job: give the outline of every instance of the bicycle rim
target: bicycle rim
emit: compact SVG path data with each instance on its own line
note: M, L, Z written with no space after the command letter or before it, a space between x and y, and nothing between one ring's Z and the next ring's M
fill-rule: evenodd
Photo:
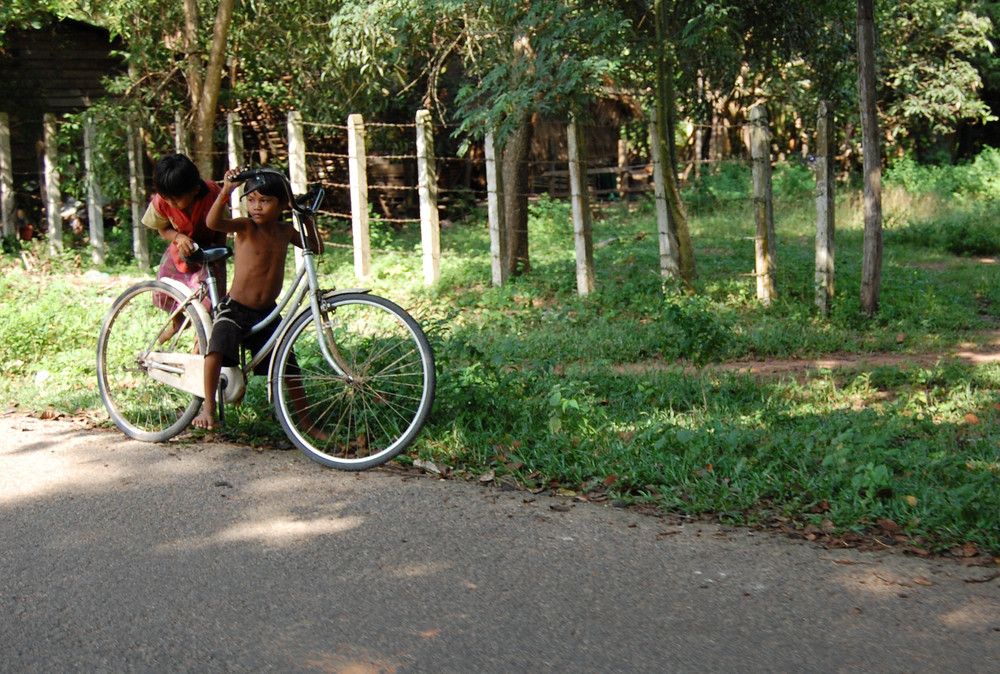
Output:
M320 464L347 470L361 470L385 463L405 450L423 427L432 406L436 381L433 356L428 341L419 326L403 309L383 298L362 294L348 294L333 299L323 317L323 335L342 362L342 372L332 366L323 354L311 312L297 318L277 349L272 392L279 419L293 444ZM297 379L292 354L301 373Z
M101 396L112 420L129 437L143 441L162 442L182 431L189 425L201 406L202 399L147 376L146 355L152 351L191 353L204 353L207 346L205 328L189 304L180 314L180 329L174 330L170 316L172 309L185 300L180 292L161 282L148 281L129 288L115 302L103 322L98 342L97 359L98 382Z

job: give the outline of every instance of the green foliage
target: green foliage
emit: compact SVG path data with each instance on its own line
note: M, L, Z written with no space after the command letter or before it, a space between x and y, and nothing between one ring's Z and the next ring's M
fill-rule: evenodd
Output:
M896 162L886 175L886 185L900 189L907 195L932 195L936 205L927 212L913 212L894 222L888 236L892 239L923 247L937 249L956 255L995 255L1000 253L1000 229L994 216L1000 193L1000 151L994 148L987 148L969 164L936 166L919 164L911 159L904 159Z
M751 193L750 166L744 162L726 162L718 165L710 172L693 181L683 190L683 198L690 208L698 210L708 210L718 208L727 208L731 202L744 201L750 198Z
M982 78L974 62L976 56L993 47L991 41L992 23L979 7L952 2L929 2L925 0L908 0L904 2L879 4L877 20L881 35L880 65L884 70L884 128L891 137L899 137L901 146L915 148L925 154L933 147L934 138L953 132L964 121L983 122L995 118L977 93L982 85Z
M894 162L885 175L885 181L888 186L898 186L912 194L931 194L941 197L984 197L991 200L1000 198L1000 149L987 147L970 162L955 165L947 164L939 165L918 163L913 157L905 157Z
M772 184L776 199L802 201L806 200L815 193L816 186L815 175L809 167L802 163L780 163L773 169Z
M777 146L802 138L802 116L822 98L834 100L840 119L855 119L854 2L838 0L815 6L791 0L612 3L433 0L350 0L333 5L325 0L302 0L293 4L252 1L239 5L229 34L227 73L234 76L221 91L220 106L227 111L263 101L279 113L295 107L311 122L342 124L348 113L361 112L370 120L411 122L414 108L430 107L466 147L488 130L502 139L530 113L557 119L582 110L609 86L626 91L648 110L655 55L667 55L680 115L678 130L707 122L713 113L731 117L725 122L739 124L741 112L761 93L773 108ZM991 7L939 1L907 0L879 6L881 79L880 107L895 150L913 150L922 158L938 152L950 157L949 135L964 125L991 119L979 95L983 78L998 69L989 45ZM114 0L99 4L52 0L33 2L14 0L0 7L0 27L36 25L52 16L80 18L105 27L124 42L128 73L107 83L115 98L103 104L102 137L124 138L121 127L128 118L143 128L151 159L172 145L176 111L190 123L189 60L201 62L211 41L214 16L211 4L202 7L192 44L185 44L182 2ZM720 181L717 191L691 195L702 204L726 202L731 196ZM660 8L665 25L662 42L655 40L653 7ZM106 180L112 202L122 191L113 169ZM754 77L753 97L740 81L748 71ZM112 148L108 155L122 161L124 148Z
M911 222L906 227L890 232L891 240L904 242L928 248L943 250L955 255L972 256L988 256L1000 254L1000 228L995 221L990 220L995 209L991 207L977 206L976 208L947 215L941 217Z
M78 3L73 0L5 0L0 7L0 54L3 54L4 38L5 34L8 30L25 28L39 29L51 23L56 16L69 16L81 19Z
M461 108L460 130L481 138L486 132L493 132L503 141L531 113L563 118L572 112L581 110L619 66L625 23L613 6L547 0L525 3L508 0L493 0L463 7L464 25L458 40L468 78L459 88L455 103Z
M108 297L68 275L65 279L61 274L46 276L24 273L15 266L7 265L0 283L0 367L6 382L4 389L15 383L20 389L17 394L37 408L56 403L63 409L93 409L100 404L94 375L95 323L104 312Z
M707 212L720 209L728 213L737 202L749 202L752 197L752 170L749 163L732 161L718 164L701 176L688 182L682 192L686 207L697 212ZM808 198L815 191L815 177L809 168L799 163L780 162L774 168L772 174L772 183L775 200L796 200L801 201Z
M686 297L669 294L665 299L660 315L658 327L664 334L667 351L664 355L671 360L683 358L689 359L696 367L701 368L713 362L721 361L727 353L733 341L726 312L703 296Z

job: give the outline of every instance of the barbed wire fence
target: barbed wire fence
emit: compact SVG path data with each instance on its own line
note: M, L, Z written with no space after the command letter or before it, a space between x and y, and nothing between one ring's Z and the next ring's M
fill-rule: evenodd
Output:
M436 157L435 147L454 130L444 127L434 128L429 112L418 111L412 123L389 123L367 120L352 114L345 125L302 120L297 111L288 112L286 145L289 173L296 191L303 194L309 182L320 182L328 192L322 215L351 224L352 244L335 244L354 249L355 274L362 279L370 273L370 255L382 251L371 246L371 223L392 230L419 224L422 233L419 251L391 250L393 254L422 255L425 283L432 284L440 278L440 229L443 212L446 224L456 206L485 205L490 226L493 284L500 285L507 281L498 264L503 232L498 150L491 136L462 155L447 151ZM572 206L579 292L593 291L593 267L590 217L594 201L619 202L625 206L650 194L657 207L662 275L676 274L676 251L667 235L665 200L652 126L644 133L618 125L584 124L573 121L548 122L536 130L529 170L528 199L544 194L553 199L568 199ZM754 168L753 196L733 195L720 198L746 201L756 222L758 297L769 303L774 272L773 203L769 173L774 162L766 114L736 131L748 148L748 158L718 162L689 156L680 175L733 163ZM62 252L62 219L54 116L46 115L39 190L50 252ZM149 268L147 234L139 223L146 199L139 128L131 126L124 143L128 160L133 252L141 268ZM102 195L89 167L89 156L101 140L89 129L83 129L84 173L91 219L90 243L95 264L103 264ZM9 120L0 113L0 206L5 236L15 235ZM240 116L231 112L227 120L227 145L224 162L231 168L246 165ZM817 284L832 288L832 239L826 252L817 251ZM834 149L830 147L821 158L832 163ZM825 265L820 279L820 257ZM817 218L830 219L826 211Z

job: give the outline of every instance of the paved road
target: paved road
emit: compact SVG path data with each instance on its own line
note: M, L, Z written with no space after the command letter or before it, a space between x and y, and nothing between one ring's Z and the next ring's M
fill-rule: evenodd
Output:
M43 421L7 414L0 417L0 666L3 672L664 672L1000 672L1000 579L980 583L991 570L898 556L827 549L765 534L697 524L678 526L626 511L477 485L378 471L350 474L325 469L293 451L262 451L216 443L152 445L128 441L118 432L89 430L71 421Z

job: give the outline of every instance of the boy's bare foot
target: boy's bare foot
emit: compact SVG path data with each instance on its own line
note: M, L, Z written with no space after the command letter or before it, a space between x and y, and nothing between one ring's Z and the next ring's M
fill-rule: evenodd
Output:
M216 428L217 423L214 417L214 413L204 410L192 421L192 425L199 429L208 430L212 430Z

